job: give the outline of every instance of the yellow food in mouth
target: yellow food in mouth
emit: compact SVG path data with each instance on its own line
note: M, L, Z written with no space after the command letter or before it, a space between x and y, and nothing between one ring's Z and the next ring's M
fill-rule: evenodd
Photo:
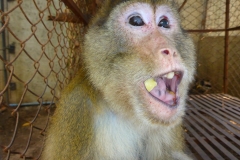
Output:
M144 83L147 90L149 92L153 90L153 88L157 86L157 82L152 78L148 79L144 82Z

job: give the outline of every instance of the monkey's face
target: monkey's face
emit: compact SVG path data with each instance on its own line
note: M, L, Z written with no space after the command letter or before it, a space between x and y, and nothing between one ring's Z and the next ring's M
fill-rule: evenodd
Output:
M119 7L111 12L105 25L93 31L101 36L95 35L97 45L91 44L96 48L91 55L92 57L87 59L89 66L90 76L93 82L103 93L105 98L111 105L116 106L113 110L120 113L128 114L139 119L150 121L156 123L168 124L177 120L184 114L186 94L188 89L188 85L192 80L195 66L194 49L192 42L182 31L179 22L179 18L176 11L166 4L159 5L153 4L134 2L136 3L127 2L119 5ZM101 44L104 48L100 49Z

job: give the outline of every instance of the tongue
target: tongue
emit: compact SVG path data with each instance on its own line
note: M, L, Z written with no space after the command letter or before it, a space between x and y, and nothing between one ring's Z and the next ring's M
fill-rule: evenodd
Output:
M157 86L153 88L150 92L151 95L163 102L169 105L175 105L176 103L176 97L175 93L167 89L166 85L163 79L159 79L157 83Z

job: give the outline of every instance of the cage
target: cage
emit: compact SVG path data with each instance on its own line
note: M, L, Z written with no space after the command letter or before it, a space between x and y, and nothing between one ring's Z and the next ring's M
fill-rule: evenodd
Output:
M21 0L2 0L0 4L0 16L1 20L0 33L0 135L0 145L3 151L0 152L0 159L39 159L41 155L45 133L50 118L55 108L55 103L59 98L61 90L65 87L76 73L81 63L79 56L83 39L90 17L94 15L99 5L96 0L48 0L44 1L40 0L25 1ZM195 159L240 159L240 69L240 9L240 0L177 0L183 28L190 34L194 41L197 53L197 70L195 81L191 86L187 105L188 109L184 120L185 136L187 144L187 152Z

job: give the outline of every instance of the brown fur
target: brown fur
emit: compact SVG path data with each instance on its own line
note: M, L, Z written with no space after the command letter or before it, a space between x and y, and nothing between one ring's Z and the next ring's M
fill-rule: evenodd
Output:
M43 160L68 159L74 160L78 159L115 160L122 159L126 160L183 159L189 159L183 152L184 145L183 134L181 124L185 108L185 101L189 83L192 81L195 67L195 57L193 44L191 40L182 30L179 24L179 18L176 10L171 1L163 0L134 0L130 1L116 0L106 0L101 9L92 20L85 38L83 57L83 65L78 74L63 92L50 126L42 158ZM136 2L148 3L152 6L164 4L169 5L173 14L177 20L177 24L176 31L169 36L163 36L157 31L150 35L147 35L144 39L132 37L118 24L118 16L123 12L125 7L131 5ZM185 74L179 87L180 103L175 114L169 118L159 117L153 113L141 92L142 90L140 86L144 80L156 74L157 71L168 65L174 65L176 63L186 69L184 73ZM173 48L177 50L177 56L169 58L169 56L162 57L155 54L157 50L163 48Z

